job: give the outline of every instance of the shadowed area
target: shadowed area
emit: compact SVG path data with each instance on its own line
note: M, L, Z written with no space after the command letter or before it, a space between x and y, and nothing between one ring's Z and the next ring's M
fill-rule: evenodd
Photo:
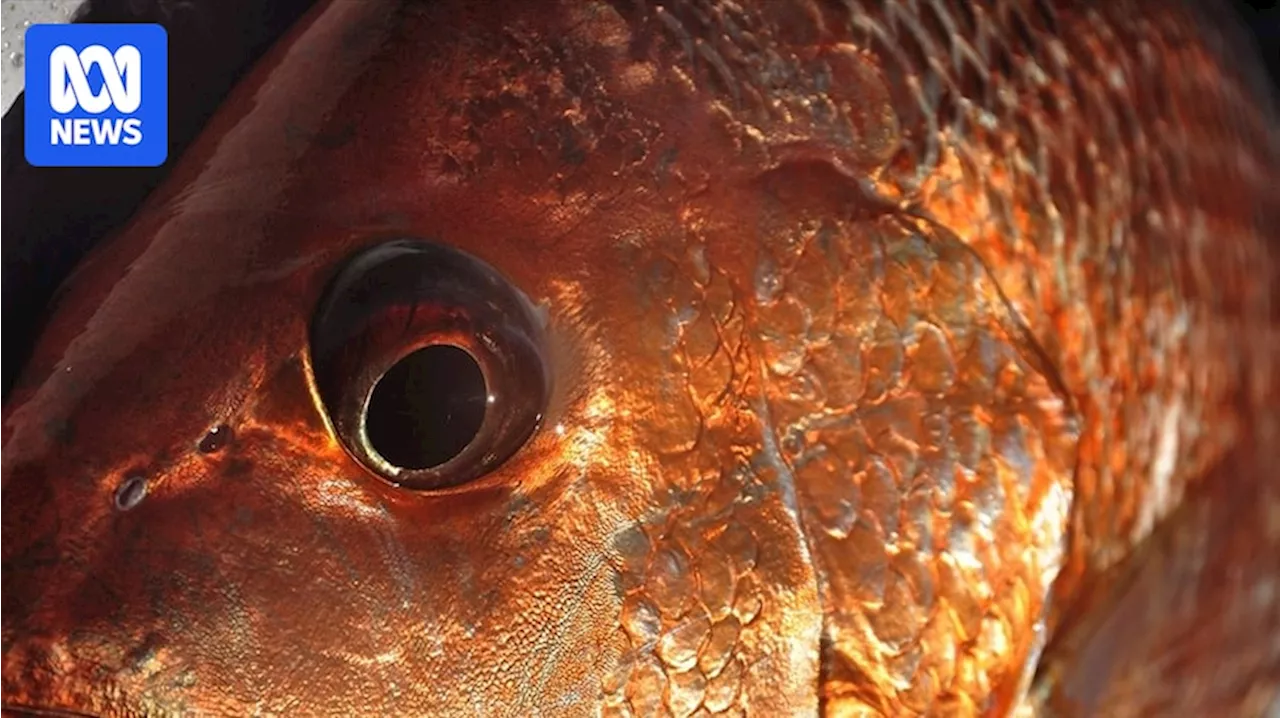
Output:
M167 163L157 168L34 168L25 161L23 145L25 95L20 95L3 117L3 160L2 267L4 343L2 369L3 393L7 396L27 358L58 286L90 248L132 215L147 195L162 181L237 81L270 46L316 0L196 0L94 0L81 10L76 23L160 23L169 34L170 79L169 150Z

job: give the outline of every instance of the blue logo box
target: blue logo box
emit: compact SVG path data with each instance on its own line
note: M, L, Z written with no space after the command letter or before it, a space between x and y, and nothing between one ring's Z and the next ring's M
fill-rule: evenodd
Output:
M25 33L25 157L32 166L134 167L163 165L168 153L168 47L166 30L157 24L44 24L31 26Z

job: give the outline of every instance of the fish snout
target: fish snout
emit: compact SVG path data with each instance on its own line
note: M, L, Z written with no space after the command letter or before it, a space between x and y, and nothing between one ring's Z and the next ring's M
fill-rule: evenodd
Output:
M2 688L4 697L3 716L68 715L100 715L98 711L86 710L90 704L99 704L99 700L90 697L94 692L80 677L82 663L72 656L65 641L13 630L5 617ZM97 667L98 672L106 673L103 667ZM97 683L101 691L102 680Z
M6 714L100 715L183 714L200 701L195 692L212 688L240 658L254 619L244 610L247 601L270 610L294 582L296 574L284 569L274 581L270 568L283 562L270 546L298 554L272 533L276 530L307 538L310 534L290 519L288 488L305 469L274 433L247 431L236 437L232 427L221 423L211 430L153 432L164 441L149 448L139 440L92 452L73 439L55 451L33 452L26 435L12 436L5 443L3 553L3 689ZM256 458L265 451L285 462L264 465ZM93 438L96 425L81 421L79 434Z
M163 641L142 607L143 594L130 590L128 576L146 576L137 560L124 561L109 548L120 527L111 525L111 512L123 512L120 499L137 506L139 486L137 476L124 477L122 489L98 488L83 480L51 481L43 468L28 465L9 470L0 467L0 715L115 715L124 713L123 692L163 690L163 686L150 686L161 658Z

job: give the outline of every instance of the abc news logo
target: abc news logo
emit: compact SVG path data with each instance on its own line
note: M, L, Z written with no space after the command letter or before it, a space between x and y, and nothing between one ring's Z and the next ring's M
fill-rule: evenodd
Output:
M101 45L90 45L79 52L67 45L60 45L50 54L50 104L54 112L65 115L79 109L96 116L113 107L117 112L128 115L137 111L142 102L142 58L138 48L132 45L123 45L113 53ZM119 144L136 145L142 141L142 121L138 118L94 118L51 119L51 145ZM103 81L100 92L93 92L89 82L90 68L99 68Z
M26 33L25 147L28 163L38 166L158 166L167 158L167 36L162 26L149 24L33 25Z

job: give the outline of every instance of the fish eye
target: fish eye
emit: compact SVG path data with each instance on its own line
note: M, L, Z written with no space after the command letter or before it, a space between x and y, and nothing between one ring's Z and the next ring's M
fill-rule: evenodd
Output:
M345 449L370 470L389 481L410 489L427 490L455 487L480 478L510 459L528 440L541 421L550 391L540 324L529 300L490 265L456 248L430 241L407 239L386 242L358 252L342 265L323 293L310 326L310 345L314 378L323 405Z

